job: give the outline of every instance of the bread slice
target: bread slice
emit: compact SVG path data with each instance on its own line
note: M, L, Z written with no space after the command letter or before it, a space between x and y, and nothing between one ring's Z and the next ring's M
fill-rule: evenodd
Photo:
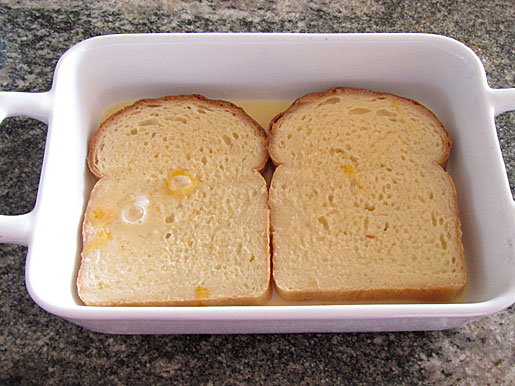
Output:
M136 305L143 306L185 305L262 304L270 296L269 215L266 183L258 171L267 163L267 139L264 130L241 109L228 102L211 100L197 95L184 95L138 101L107 119L92 138L88 159L89 167L98 180L91 194L84 218L82 262L77 280L78 294L86 305Z
M277 167L273 176L269 196L271 219L274 281L279 295L290 300L331 300L366 301L370 300L445 301L453 299L465 284L466 274L455 190L451 179L444 169L451 147L451 138L434 114L416 102L394 95L353 88L335 88L321 93L309 94L295 101L291 107L271 120L269 136L269 153Z

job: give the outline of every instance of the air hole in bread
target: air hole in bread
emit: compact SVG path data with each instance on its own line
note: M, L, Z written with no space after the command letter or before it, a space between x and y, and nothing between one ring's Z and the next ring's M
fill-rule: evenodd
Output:
M159 122L155 119L148 119L141 121L137 124L141 127L153 125L155 125Z
M321 106L327 105L331 105L339 103L342 100L338 97L334 97L332 98L326 99L326 100L318 104L319 108Z
M181 116L177 116L173 119L177 122L180 122L187 125L188 121L185 117Z
M323 225L323 227L327 232L329 229L329 225L327 220L324 216L320 216L319 218L318 216L318 222Z
M376 115L381 116L392 117L396 117L397 115L397 113L389 110L384 109L380 109L376 111Z
M440 240L441 246L443 250L447 249L447 243L443 234L440 235Z
M228 136L224 134L223 136L222 134L222 138L226 145L230 146L232 143L232 142L229 136Z
M369 211L374 211L375 209L375 204L368 202L365 205L365 209Z
M370 113L371 111L370 109L361 107L357 107L349 110L349 114L354 115L360 115Z

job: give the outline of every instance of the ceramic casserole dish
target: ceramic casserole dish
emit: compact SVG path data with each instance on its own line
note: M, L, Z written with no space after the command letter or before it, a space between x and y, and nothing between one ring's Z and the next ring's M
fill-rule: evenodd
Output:
M56 67L52 89L43 93L0 92L0 119L23 114L48 123L48 134L36 205L30 213L17 216L0 216L0 242L27 245L26 285L33 300L45 310L78 325L97 331L111 333L243 333L431 330L452 328L508 307L515 302L515 256L513 246L515 227L515 206L510 190L495 127L494 116L515 107L515 89L493 89L488 86L484 69L478 57L463 44L442 36L419 34L138 34L96 37L77 44L64 54ZM196 93L212 98L231 100L292 100L309 92L321 91L337 86L366 88L393 93L419 101L435 112L452 136L454 144L447 167L456 185L468 275L467 292L462 302L450 304L364 304L191 307L93 307L83 305L77 295L75 283L80 259L83 214L94 180L86 165L87 146L106 108L116 102L168 95Z

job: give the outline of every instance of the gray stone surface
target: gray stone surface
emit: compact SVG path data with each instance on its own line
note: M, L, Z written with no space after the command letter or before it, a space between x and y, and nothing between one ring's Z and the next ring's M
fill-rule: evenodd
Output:
M353 334L215 335L165 336L115 336L93 333L59 319L43 311L29 298L24 285L25 248L11 245L0 245L0 384L217 384L436 384L509 385L515 383L515 307L473 322L457 330L434 332ZM450 36L468 45L479 55L486 69L490 85L497 88L514 87L514 5L512 1L420 1L410 2L365 0L339 1L274 1L270 0L240 1L59 1L0 1L0 90L45 91L50 88L55 64L67 48L83 39L100 34L135 32L266 31L297 32L428 32ZM35 201L47 126L36 121L22 118L9 118L3 122L0 132L0 214L15 214L30 211ZM514 113L505 113L497 118L497 127L513 193L515 165Z

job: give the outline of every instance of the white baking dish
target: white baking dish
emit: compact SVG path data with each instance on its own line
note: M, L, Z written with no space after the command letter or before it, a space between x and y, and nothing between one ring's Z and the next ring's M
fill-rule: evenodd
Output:
M496 90L489 88L483 67L476 55L461 43L445 37L421 34L154 34L105 36L87 40L71 48L58 62L51 91L43 93L0 92L0 116L25 115L48 122L49 128L38 196L34 210L23 216L0 216L0 242L27 245L26 280L28 291L37 304L51 313L92 330L115 333L229 333L370 331L447 329L506 308L515 302L515 262L513 249L515 210L494 125L494 116L515 106L515 89ZM97 127L103 111L115 102L185 93L199 93L208 97L232 100L253 99L293 99L309 92L324 90L334 86L351 86L391 92L420 101L436 113L453 137L454 144L448 168L456 184L469 279L465 301L453 304L294 305L249 307L91 307L82 305L76 294L75 284L81 246L80 231L83 213L93 181L85 163L88 140Z

